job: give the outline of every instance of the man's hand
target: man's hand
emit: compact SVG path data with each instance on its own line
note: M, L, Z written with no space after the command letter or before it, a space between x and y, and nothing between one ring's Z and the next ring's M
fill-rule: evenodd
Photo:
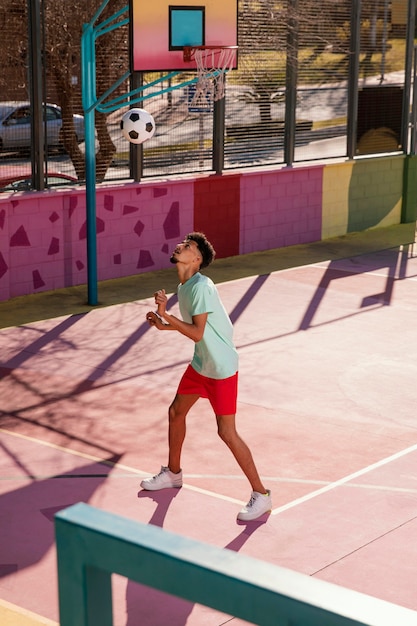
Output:
M161 330L175 330L197 343L202 339L207 321L208 313L204 313L192 316L192 323L185 322L175 316L170 314L166 311L167 299L165 290L161 289L154 293L155 302L157 306L157 312L151 311L147 313L146 318L150 326L154 326Z
M146 319L148 322L150 326L154 326L160 330L161 330L167 327L166 326L159 315L153 311L149 311L146 315Z
M161 316L162 318L166 311L167 301L168 300L164 289L161 289L154 293L155 301L155 302L157 306L157 311L160 316Z

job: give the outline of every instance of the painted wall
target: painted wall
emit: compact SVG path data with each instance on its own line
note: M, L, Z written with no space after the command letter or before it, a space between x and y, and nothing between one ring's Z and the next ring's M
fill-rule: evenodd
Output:
M351 161L326 167L323 172L322 237L324 239L352 232L359 232L374 227L383 227L401 222L401 216L403 189L403 179L405 156Z
M97 188L97 251L99 280L111 279L169 267L169 258L173 245L191 230L203 230L215 245L218 258L316 241L355 231L401 223L404 172L415 173L415 166L404 169L405 157L399 155L334 164L317 165L196 177L195 179L134 183ZM0 301L17 296L87 283L85 196L83 188L55 190L0 195ZM407 222L415 218L415 206L407 209Z

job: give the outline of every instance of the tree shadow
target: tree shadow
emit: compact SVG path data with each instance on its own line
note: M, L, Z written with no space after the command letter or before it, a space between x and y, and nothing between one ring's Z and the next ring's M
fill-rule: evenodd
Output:
M1 551L0 577L6 577L17 573L25 568L32 567L41 561L54 544L54 517L57 512L79 502L89 502L96 491L107 479L114 466L120 459L122 455L112 455L100 462L93 462L63 473L40 479L30 473L23 457L19 458L3 445L3 450L12 460L12 465L24 473L21 480L25 482L24 486L0 495L0 521Z
M57 341L66 343L71 348L71 344L67 341L65 342L60 336L86 316L86 313L72 315L56 324L53 328L45 332L35 339L32 343L27 346L17 355L8 361L2 362L2 378L6 376L12 371L17 368L20 367L35 354ZM19 327L23 330L27 329L28 327L23 326Z
M75 405L79 397L91 390L109 387L115 383L127 381L136 377L136 373L100 384L100 379L126 355L141 339L150 328L146 320L135 329L97 364L88 375L74 385L69 377L63 386L44 385L44 379L39 380L28 375L31 370L38 372L36 365L31 368L26 365L29 360L42 353L53 360L55 352L64 350L63 354L58 354L56 361L56 371L59 376L59 363L65 356L66 351L83 351L83 346L78 344L76 339L63 335L74 327L87 313L74 315L56 322L52 329L49 325L47 330L35 327L18 327L17 332L24 333L23 337L12 335L12 342L18 343L20 350L11 357L0 362L0 377L11 400L9 411L4 404L0 411L3 426L12 430L20 426L37 426L53 435L66 438L97 449L106 454L114 451L113 447L99 446L93 435L84 437L65 428L65 417L60 411L58 417L54 414L54 407L59 403L67 400ZM172 295L168 302L168 309L177 303L177 295ZM163 369L168 369L173 365L169 363ZM36 339L32 340L32 334L36 332ZM31 340L27 341L26 330Z

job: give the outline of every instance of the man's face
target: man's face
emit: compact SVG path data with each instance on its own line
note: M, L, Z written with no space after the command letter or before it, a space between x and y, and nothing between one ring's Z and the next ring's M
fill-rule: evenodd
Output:
M177 264L178 263L192 264L197 259L200 264L202 259L202 258L196 242L192 240L186 240L176 245L174 250L170 259L171 263Z

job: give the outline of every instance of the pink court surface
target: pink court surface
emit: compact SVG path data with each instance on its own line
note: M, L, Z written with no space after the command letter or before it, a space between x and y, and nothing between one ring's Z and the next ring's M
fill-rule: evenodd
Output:
M183 457L184 488L146 493L139 488L140 478L156 472L166 461L166 411L192 352L192 343L178 335L149 329L144 314L153 307L152 290L163 287L174 294L176 270L112 283L113 296L101 286L105 306L93 308L81 305L75 290L18 299L0 306L1 404L0 487L1 491L0 622L3 626L59 623L53 520L56 512L79 501L228 550L232 550L380 598L417 611L417 420L416 416L417 346L417 259L410 228L398 227L313 245L218 261L207 273L213 276L235 327L235 340L240 353L239 430L250 446L262 476L273 495L273 512L257 521L238 525L236 515L251 492L228 450L217 436L215 420L207 400L200 400L190 413ZM212 626L244 624L241 620L150 590L115 575L113 585L115 626ZM175 295L170 296L171 312L178 311Z

